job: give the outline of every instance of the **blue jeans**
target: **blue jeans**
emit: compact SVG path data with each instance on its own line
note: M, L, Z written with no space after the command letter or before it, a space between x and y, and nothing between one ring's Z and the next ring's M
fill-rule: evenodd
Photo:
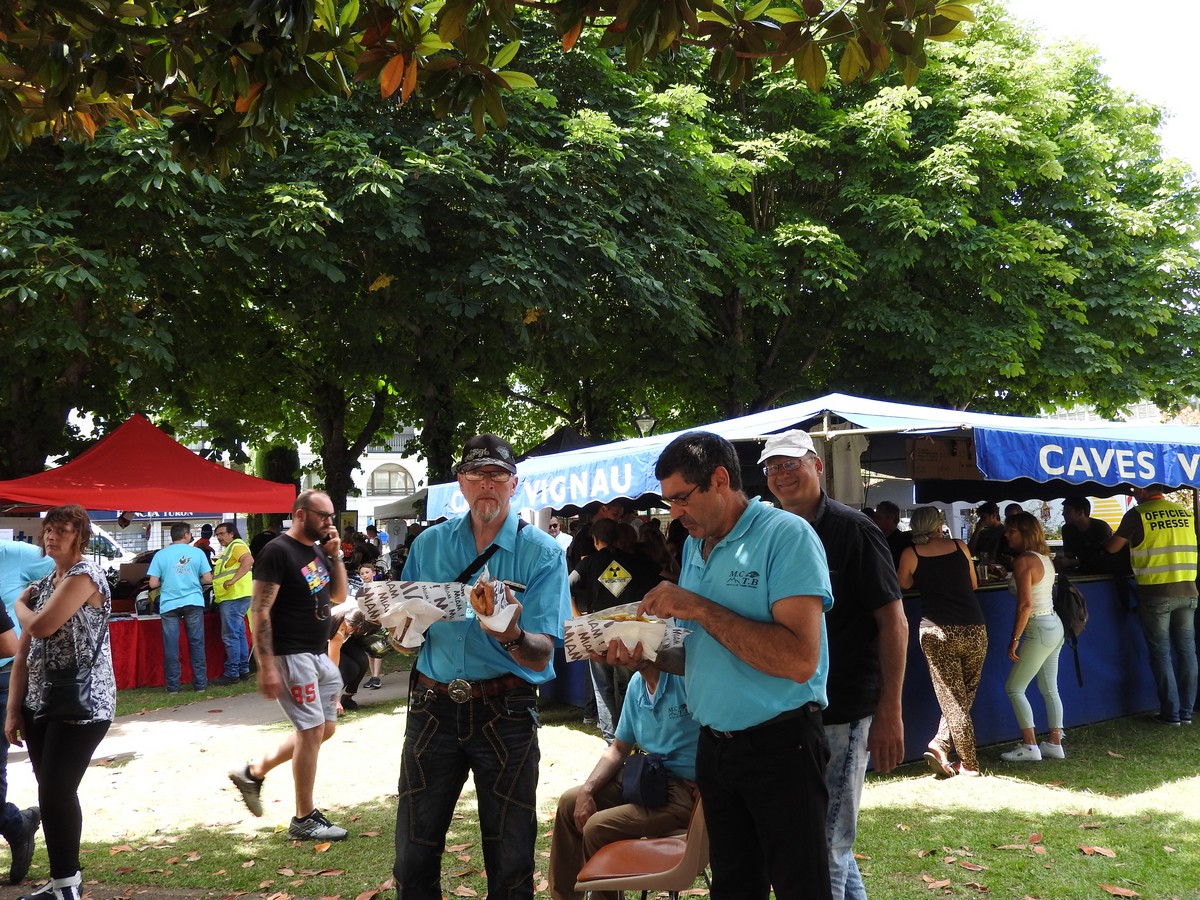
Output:
M1196 598L1144 598L1139 598L1138 610L1149 652L1149 661L1158 692L1161 716L1170 721L1191 720L1197 692L1197 659L1195 637L1195 622ZM1172 665L1172 647L1175 657Z
M698 739L696 773L710 838L711 900L766 900L773 886L777 900L806 900L829 897L829 859L826 835L827 792L824 779L829 753L819 712L805 707L792 718L776 720L726 736L703 726Z
M869 755L867 741L873 717L869 716L849 723L823 726L830 751L830 759L825 771L825 781L829 796L826 824L832 896L835 900L867 900L867 895L853 851L862 792Z
M533 688L518 688L494 698L455 703L447 695L417 688L410 699L402 756L396 824L394 876L398 900L441 900L440 868L454 809L469 771L474 778L489 900L532 899L537 818L536 797L540 758L536 696Z
M6 713L11 669L6 669L0 673L0 833L11 845L13 837L21 834L24 824L19 808L7 800L7 764L9 749L9 744L4 735L4 728L6 724Z
M236 678L249 673L249 648L245 627L245 619L250 603L250 597L225 600L215 604L221 619L222 638L225 650L225 659L222 675L227 678Z
M188 642L192 672L192 683L195 690L203 690L207 685L203 614L203 606L189 605L160 614L164 647L164 674L165 686L168 691L176 691L180 689L181 668L179 656L179 633L181 619L185 629Z
M611 744L615 737L615 729L619 720L625 694L633 673L631 669L590 659L589 665L596 705L597 717L597 724L606 743Z

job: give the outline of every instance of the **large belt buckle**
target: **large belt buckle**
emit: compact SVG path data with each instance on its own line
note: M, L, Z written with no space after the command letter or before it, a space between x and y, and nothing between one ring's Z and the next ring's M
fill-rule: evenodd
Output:
M460 704L468 702L471 698L472 688L471 683L463 679L455 679L447 685L447 694L452 701Z

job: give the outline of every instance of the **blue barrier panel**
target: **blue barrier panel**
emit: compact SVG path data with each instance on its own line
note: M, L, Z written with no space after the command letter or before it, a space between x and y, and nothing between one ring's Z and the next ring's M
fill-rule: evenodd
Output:
M1064 707L1064 727L1071 728L1158 708L1157 699L1141 625L1136 613L1127 611L1117 595L1111 577L1073 578L1087 600L1089 621L1079 640L1079 654L1084 683L1082 689L1077 685L1073 653L1064 645L1059 664L1059 691ZM977 746L1017 740L1020 732L1003 686L1012 664L1006 655L1014 621L1015 598L1003 587L984 587L978 594L985 617L989 643L984 669L972 713ZM919 646L920 600L914 596L906 596L904 603L911 631L903 696L906 760L919 759L936 733L940 714L924 656ZM1037 732L1040 736L1047 730L1045 710L1034 680L1027 692L1034 711Z
M589 668L587 662L573 662L567 661L562 648L557 648L554 655L555 678L540 686L539 694L542 699L580 707L584 706L587 694L592 690Z

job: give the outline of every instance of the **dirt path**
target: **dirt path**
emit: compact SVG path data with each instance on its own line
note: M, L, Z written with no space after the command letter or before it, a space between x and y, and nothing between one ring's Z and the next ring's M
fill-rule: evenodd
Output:
M272 771L264 788L264 818L255 820L246 810L227 776L227 771L270 748L287 734L291 727L276 704L254 693L230 698L203 699L181 706L118 719L97 751L80 789L85 841L123 843L127 839L176 832L194 825L216 827L233 834L250 834L267 823L286 824L293 814L293 785L289 766ZM404 708L399 703L407 687L406 673L385 676L383 689L358 694L365 711L343 718L334 737L323 747L315 792L318 804L368 801L394 794L399 768L399 750L404 730ZM601 739L566 728L545 728L540 732L543 758L538 794L545 814L563 791L585 777L604 747ZM26 753L13 747L8 765L9 799L23 808L35 802L36 785ZM137 900L200 895L137 891ZM363 759L381 761L371 778L363 778ZM18 888L0 888L0 900L18 896ZM92 892L94 900L120 895ZM364 715L367 707L382 711Z

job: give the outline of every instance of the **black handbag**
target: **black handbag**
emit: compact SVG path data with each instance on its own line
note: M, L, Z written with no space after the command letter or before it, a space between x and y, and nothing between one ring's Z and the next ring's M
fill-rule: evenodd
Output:
M653 808L666 805L668 798L668 776L664 758L660 753L638 753L631 754L624 762L622 781L622 800L626 803L631 803Z
M40 705L33 718L37 722L72 722L91 719L93 715L92 694L92 676L98 657L99 644L108 620L107 614L102 621L92 648L92 661L88 667L52 668L46 667Z

